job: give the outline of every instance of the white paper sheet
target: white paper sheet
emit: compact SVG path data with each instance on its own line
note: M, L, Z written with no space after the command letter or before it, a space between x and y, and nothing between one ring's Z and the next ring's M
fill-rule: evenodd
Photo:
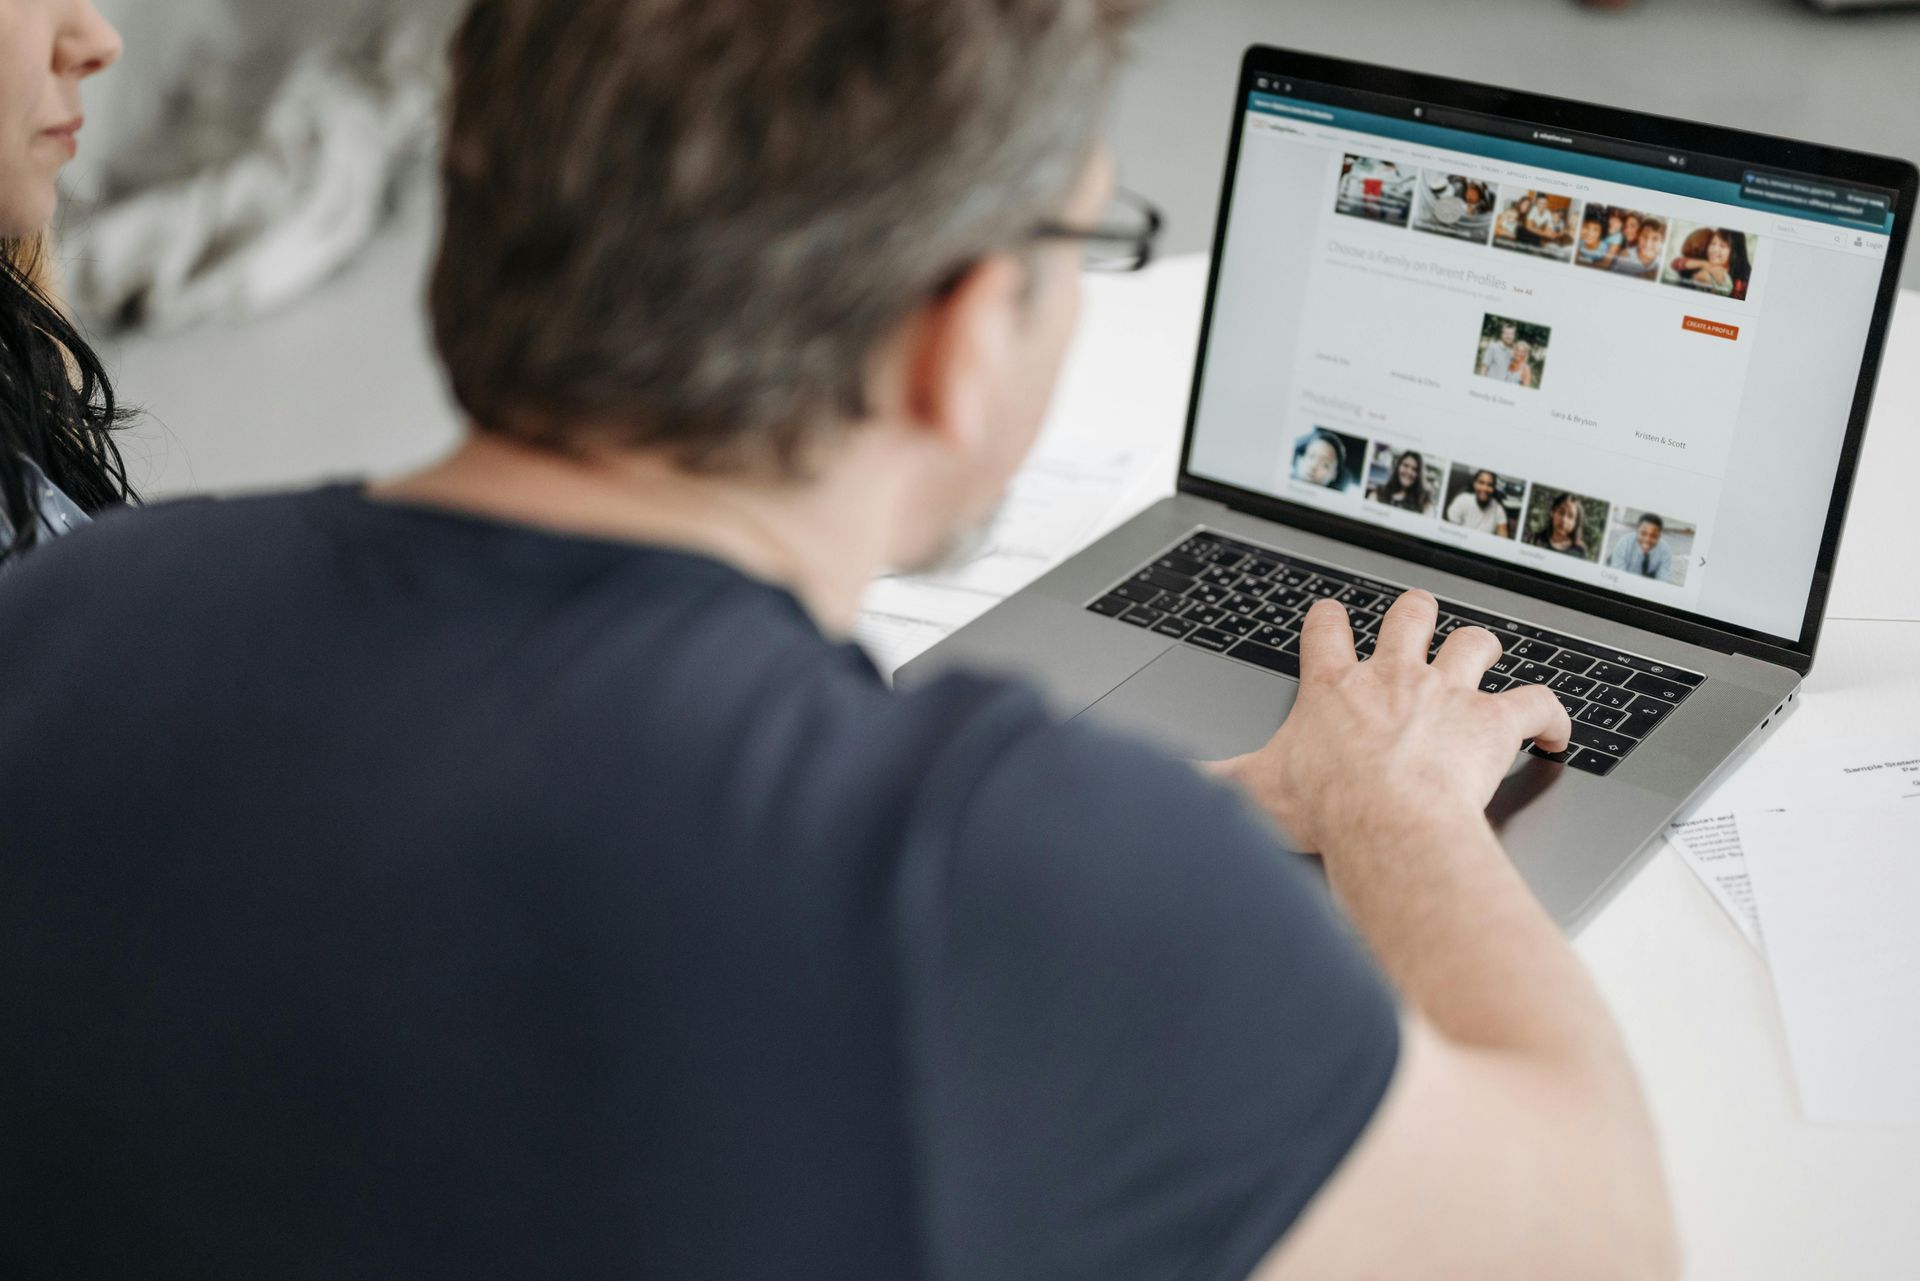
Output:
M1793 806L1785 810L1747 812L1740 817L1755 900L1766 929L1767 950L1804 1114L1819 1122L1920 1125L1920 915L1920 793L1904 801Z
M1747 813L1793 803L1872 803L1920 794L1920 738L1803 747L1764 753L1740 769L1728 781L1667 828L1668 841L1756 948L1762 948L1761 917L1756 913L1740 824Z
M1138 487L1144 471L1173 466L1171 457L1145 458L1130 449L1098 449L1076 442L1039 451L1015 477L982 551L962 568L936 575L887 577L876 581L865 595L854 635L886 674L1028 583L1133 512L1119 508Z

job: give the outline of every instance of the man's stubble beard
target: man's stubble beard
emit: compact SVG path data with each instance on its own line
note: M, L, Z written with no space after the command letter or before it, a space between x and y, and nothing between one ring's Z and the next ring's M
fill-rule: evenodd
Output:
M990 546L992 532L1006 506L1007 499L1004 494L983 517L950 531L938 545L915 563L900 570L901 574L917 576L942 576L958 573L979 559Z

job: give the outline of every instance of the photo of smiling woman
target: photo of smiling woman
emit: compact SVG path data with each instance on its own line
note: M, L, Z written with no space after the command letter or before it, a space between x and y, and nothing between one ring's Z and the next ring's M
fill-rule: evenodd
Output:
M1433 515L1438 506L1444 465L1440 460L1428 461L1416 450L1395 451L1392 446L1383 442L1375 444L1368 475L1367 500L1423 515Z
M114 64L120 53L120 37L88 0L0 0L0 568L36 544L68 532L102 511L134 499L112 431L123 421L104 367L50 295L51 264L45 234L55 210L58 172L76 156L81 125L80 82Z

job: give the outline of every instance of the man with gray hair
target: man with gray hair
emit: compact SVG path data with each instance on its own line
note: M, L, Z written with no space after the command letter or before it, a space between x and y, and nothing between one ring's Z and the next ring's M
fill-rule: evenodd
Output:
M173 505L106 522L36 556L0 595L0 800L8 846L0 865L0 1126L6 1275L1108 1278L1669 1276L1675 1268L1659 1164L1633 1075L1589 980L1506 859L1481 811L1523 738L1563 744L1568 719L1546 691L1476 692L1499 647L1484 631L1457 630L1427 663L1436 603L1421 592L1397 602L1363 665L1339 605L1322 601L1306 625L1299 705L1266 749L1203 769L1047 713L1027 690L975 676L896 695L844 638L874 572L933 562L987 518L1037 431L1072 330L1089 245L1143 262L1156 220L1104 216L1114 184L1097 125L1131 15L1121 0L479 0L455 42L443 241L430 295L437 346L473 431L455 454L415 476L291 495ZM1274 839L1275 822L1322 856L1333 895Z

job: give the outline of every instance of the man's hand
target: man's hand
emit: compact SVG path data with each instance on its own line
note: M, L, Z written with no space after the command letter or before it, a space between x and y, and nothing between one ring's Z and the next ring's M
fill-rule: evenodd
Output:
M1414 824L1481 814L1519 749L1530 738L1551 751L1566 747L1571 728L1567 713L1549 690L1530 685L1491 695L1476 688L1502 651L1494 635L1478 627L1459 628L1447 638L1430 665L1426 660L1438 613L1434 596L1416 589L1401 596L1383 618L1372 660L1358 661L1346 612L1338 602L1322 599L1307 613L1301 639L1301 691L1292 712L1268 746L1219 766L1275 817L1302 848L1322 852Z

